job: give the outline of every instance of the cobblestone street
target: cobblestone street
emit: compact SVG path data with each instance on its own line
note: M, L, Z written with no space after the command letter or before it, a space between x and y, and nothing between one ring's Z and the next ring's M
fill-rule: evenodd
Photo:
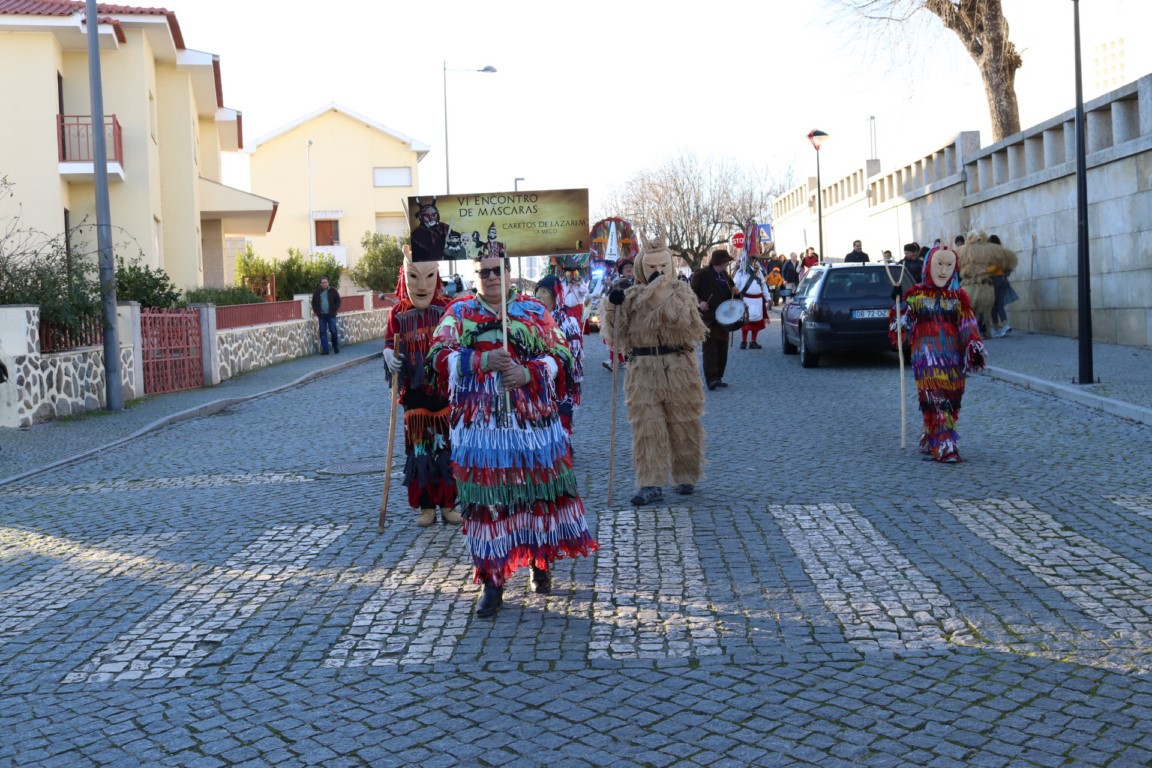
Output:
M897 358L826 356L815 370L780 352L777 321L761 336L764 350L730 350L729 388L707 393L708 474L692 497L666 496L666 506L633 508L628 420L620 397L613 500L607 500L611 382L598 336L588 337L584 402L575 419L575 463L600 553L556 564L552 595L535 595L518 575L494 621L472 616L477 592L457 527L416 528L399 481L403 442L396 451L387 528L376 534L388 430L387 391L379 358L204 417L174 423L86 458L0 486L0 766L606 766L1148 766L1152 752L1152 427L985 376L970 378L959 427L964 464L921 462L914 383L907 373L907 448L901 449Z

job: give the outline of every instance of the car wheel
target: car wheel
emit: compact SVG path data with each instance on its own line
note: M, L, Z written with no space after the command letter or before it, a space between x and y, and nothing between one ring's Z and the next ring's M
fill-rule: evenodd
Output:
M799 352L801 359L801 365L805 368L814 368L818 366L819 360L819 356L810 349L806 341L806 335L802 326L799 330Z
M791 355L796 354L798 350L796 346L789 341L786 331L786 326L781 319L781 336L782 350L785 355Z

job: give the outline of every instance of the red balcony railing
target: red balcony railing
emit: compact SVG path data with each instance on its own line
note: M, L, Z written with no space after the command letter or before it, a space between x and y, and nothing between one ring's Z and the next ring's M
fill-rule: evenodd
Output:
M91 115L58 115L58 141L60 162L94 162L94 131ZM105 115L104 128L106 145L107 161L123 164L123 147L121 127L115 115Z
M302 319L302 309L300 301L284 301L216 307L217 329L219 330Z

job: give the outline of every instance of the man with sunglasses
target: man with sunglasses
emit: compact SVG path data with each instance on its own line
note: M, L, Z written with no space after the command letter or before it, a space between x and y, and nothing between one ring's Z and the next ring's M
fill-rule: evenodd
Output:
M451 303L435 332L427 363L431 382L451 401L452 466L464 525L465 542L474 563L474 581L484 585L475 613L480 618L494 616L502 605L505 584L522 565L529 565L533 591L545 595L551 591L550 564L556 559L592 553L599 546L587 527L572 462L570 438L561 423L558 404L575 386L575 360L563 334L544 305L533 297L508 292L509 259L484 253L479 263L477 294Z

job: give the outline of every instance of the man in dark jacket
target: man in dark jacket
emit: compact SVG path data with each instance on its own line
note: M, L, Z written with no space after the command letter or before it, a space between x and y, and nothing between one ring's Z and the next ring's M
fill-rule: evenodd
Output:
M716 322L715 312L721 303L734 297L737 293L733 280L727 273L725 268L733 259L726 250L717 250L712 254L708 266L700 269L692 275L690 284L699 301L698 306L704 321L708 328L708 336L702 346L703 372L709 391L729 386L722 380L726 368L728 349L728 331Z
M846 255L844 259L844 263L869 263L870 261L868 254L862 251L862 243L859 239L853 242L853 250Z
M330 287L328 277L323 277L318 288L313 293L311 303L312 309L319 321L319 333L322 355L329 355L329 335L332 348L336 355L340 352L337 329L336 318L341 299L337 290Z
M904 256L901 263L905 270L911 275L913 284L921 282L924 262L921 253L921 248L917 242L912 242L904 245Z

